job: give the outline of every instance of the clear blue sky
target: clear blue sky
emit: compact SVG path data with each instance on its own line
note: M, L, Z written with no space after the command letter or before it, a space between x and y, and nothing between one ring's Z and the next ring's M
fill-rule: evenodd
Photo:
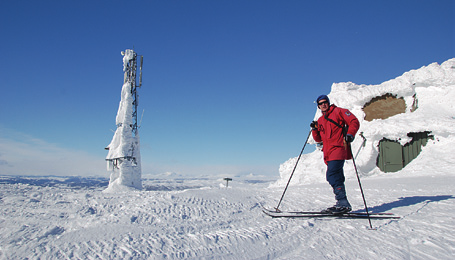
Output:
M298 155L307 136L316 108L313 102L318 95L329 93L332 83L349 81L359 84L378 84L401 75L407 71L455 57L455 2L451 0L423 1L258 1L246 0L114 1L3 1L0 5L1 86L0 105L0 174L29 174L84 175L95 174L108 176L103 158L108 154L103 148L109 144L112 138L123 79L121 50L132 48L144 58L143 87L140 91L139 110L145 110L140 130L143 174L169 172L185 174L221 174L232 175L248 173L278 175L279 164Z

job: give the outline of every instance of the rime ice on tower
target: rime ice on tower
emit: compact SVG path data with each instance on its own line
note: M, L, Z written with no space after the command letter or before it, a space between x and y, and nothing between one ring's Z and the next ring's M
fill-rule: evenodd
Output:
M122 89L120 102L116 119L117 128L111 142L106 148L109 152L106 158L108 171L111 173L110 178L109 185L106 191L126 190L130 188L142 189L141 172L140 141L137 122L137 115L138 97L136 88L141 86L141 72L138 86L136 84L137 58L137 54L132 50L127 49L125 52L122 52L123 57L124 75L124 83ZM142 69L142 55L141 57L141 71Z

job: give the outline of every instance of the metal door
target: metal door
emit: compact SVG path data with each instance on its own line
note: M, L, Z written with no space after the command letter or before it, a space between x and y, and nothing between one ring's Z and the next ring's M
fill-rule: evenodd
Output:
M395 172L401 170L403 167L403 148L400 143L386 139L384 139L379 142L379 154L377 166L384 172Z

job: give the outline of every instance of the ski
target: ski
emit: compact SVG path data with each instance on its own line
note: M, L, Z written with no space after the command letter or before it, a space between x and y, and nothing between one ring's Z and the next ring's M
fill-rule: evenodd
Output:
M360 218L383 219L398 219L401 217L392 215L387 215L369 214L369 215L361 213L355 213L333 214L329 214L317 212L311 213L305 213L301 214L301 213L278 212L272 212L263 210L264 213L269 216L273 218L326 218L330 217L335 218Z
M318 211L287 211L273 210L265 208L262 210L270 213L285 214L306 214L310 215L319 214L326 214L333 215L329 213L325 213ZM390 216L395 214L392 213L381 212L379 213L371 213L367 214L366 212L357 212L353 211L355 212L350 212L347 214L366 215L383 215L387 216L390 215Z
M279 212L271 210L263 209L263 212L267 215L273 218L320 218L324 217L347 218L360 218L383 219L398 219L401 218L390 213L369 213L371 214L363 213L358 213L352 212L340 214L330 214L319 212Z

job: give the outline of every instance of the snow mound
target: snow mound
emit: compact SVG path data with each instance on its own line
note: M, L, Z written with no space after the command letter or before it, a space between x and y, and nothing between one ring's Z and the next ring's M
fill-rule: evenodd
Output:
M404 145L412 139L406 134L429 131L435 138L423 148L422 153L403 169L393 174L403 174L408 172L412 169L419 169L426 168L433 169L450 167L455 161L453 157L453 144L455 140L455 106L453 102L455 98L455 57L441 64L433 63L416 70L412 70L396 78L377 85L357 85L351 82L339 83L334 83L329 96L331 103L343 108L349 109L360 120L360 128L352 145L354 157L358 152L358 156L355 161L361 176L383 174L376 165L379 141L384 138L397 141ZM317 150L311 153L302 155L290 184L297 185L325 182L325 173L326 167L323 161L321 149ZM374 98L390 94L404 100L406 107L405 112L385 119L376 119L366 122L363 107ZM292 158L280 165L279 171L281 178L271 186L285 186L297 161L297 157ZM345 165L345 174L347 178L355 178L355 173L352 161L347 161ZM361 146L364 140L358 134L362 132L366 139L365 146ZM316 121L322 114L317 110L314 117ZM418 108L414 110L410 108L416 105L418 101ZM311 137L309 143L315 144ZM431 156L438 153L437 157Z

